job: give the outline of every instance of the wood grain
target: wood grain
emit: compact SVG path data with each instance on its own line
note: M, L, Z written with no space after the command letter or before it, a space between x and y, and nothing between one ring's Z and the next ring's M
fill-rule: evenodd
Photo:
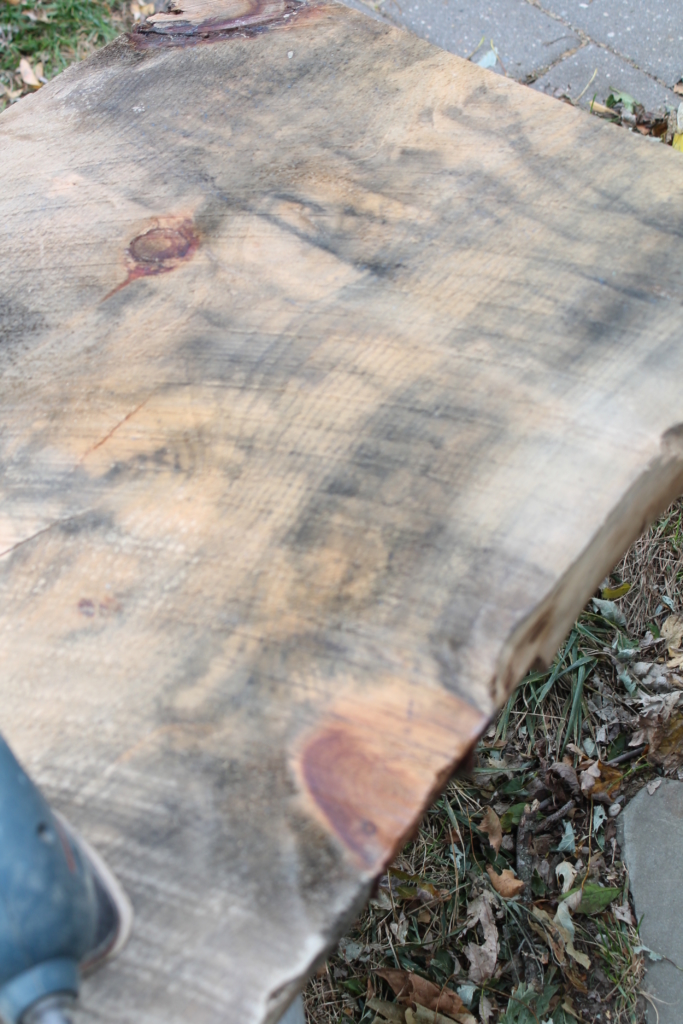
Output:
M582 604L642 527L683 488L681 157L333 3L195 0L184 10L106 48L2 114L0 330L0 641L3 732L50 797L107 856L131 894L137 914L134 938L118 961L86 983L79 1021L155 1023L273 1022L362 905L377 875L514 684L536 659L548 660Z

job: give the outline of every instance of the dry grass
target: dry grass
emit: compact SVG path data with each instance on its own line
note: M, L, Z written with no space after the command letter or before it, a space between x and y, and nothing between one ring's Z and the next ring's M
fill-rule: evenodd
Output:
M625 580L631 582L632 588L621 603L632 633L641 636L652 621L679 606L681 599L681 582L683 578L683 501L677 501L657 523L632 546L614 571L613 578L616 583Z

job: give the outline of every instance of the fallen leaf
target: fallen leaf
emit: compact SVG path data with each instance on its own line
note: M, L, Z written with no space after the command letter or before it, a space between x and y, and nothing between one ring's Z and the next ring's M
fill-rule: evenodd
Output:
M576 850L576 841L573 827L570 821L566 821L564 824L564 829L563 836L557 848L557 852L565 852L574 854Z
M467 1009L471 1009L477 990L477 986L471 983L467 982L457 986L457 993L462 1000Z
M567 861L563 861L555 867L555 872L557 877L562 883L562 893L566 893L571 889L577 873L573 866Z
M25 58L21 58L19 65L19 72L24 84L37 90L41 87L41 83L36 76L34 70L29 61Z
M393 969L384 969L376 972L378 976L387 982L402 1003L408 1004L414 1011L418 1004L428 1009L453 1017L464 1010L464 1004L456 992L446 987L442 988L414 973L403 970Z
M587 986L577 971L568 965L563 968L563 974L570 982L573 987L584 994L588 992L588 988Z
M561 1005L563 1010L568 1013L572 1016L578 1021L582 1021L582 1018L574 1007L572 999L568 996L565 996L564 1000Z
M392 905L390 893L386 888L379 888L377 892L370 900L370 905L378 909L388 911L392 910Z
M575 949L573 942L574 938L574 927L569 908L566 901L559 903L554 920L555 924L563 938L567 952L574 960L587 970L591 967L591 961L587 955Z
M499 949L497 929L493 917L491 905L491 900L496 899L489 893L485 892L469 904L467 908L468 917L466 922L467 928L474 928L477 923L481 925L484 940L481 945L471 942L466 946L464 952L470 963L468 979L475 984L479 985L492 976L495 970Z
M364 951L364 946L348 938L342 938L339 943L339 951L344 960L348 963L358 959Z
M611 908L612 912L617 920L625 922L629 927L634 927L635 923L631 909L629 905L627 904Z
M648 953L649 959L654 962L661 961L663 958L663 956L653 951L648 947L644 945L639 945L633 948L636 954L645 952Z
M661 628L661 636L666 642L669 653L673 655L680 648L683 641L683 617L676 614L672 614L666 619Z
M396 893L399 898L411 900L417 898L429 903L440 895L438 889L419 875L411 874L391 866L388 871L388 877L402 883L397 886Z
M537 907L532 907L531 912L536 921L530 919L529 923L533 931L543 939L552 951L555 958L559 964L564 965L566 961L565 950L565 942L555 923L548 913Z
M500 819L492 807L486 807L483 820L478 825L479 830L488 835L489 842L496 854L499 852L502 839L502 829Z
M406 1002L410 988L410 972L405 970L386 968L375 972L378 976L387 982L396 995L402 1002Z
M547 885L537 868L534 867L531 882L531 888L533 895L541 897L547 895Z
M501 827L504 832L510 832L511 828L518 825L524 813L526 803L518 803L511 806L509 810L502 814L500 819L501 823Z
M524 881L515 877L514 873L509 869L503 869L500 875L497 873L492 865L487 865L487 872L491 880L492 886L499 894L505 898L511 898L521 894L525 887Z
M495 67L495 66L498 61L498 54L496 48L492 48L484 54L480 59L474 62L475 63L482 68L486 69Z
M386 1020L392 1022L392 1024L405 1024L405 1009L397 1004L376 997L372 997L366 1001L366 1005L380 1015Z
M565 900L566 905L573 914L576 911L582 899L582 890L578 889L577 891L568 893Z
M664 714L657 716L653 720L648 717L641 717L640 721L643 738L641 742L647 742L649 746L647 757L649 762L654 765L660 766L667 772L671 772L683 766L683 715L680 710L674 710L669 717Z
M624 614L613 601L610 601L593 598L592 602L596 610L605 620L622 629L626 630L626 620Z
M412 990L416 1004L420 1005L437 1012L443 1013L449 1016L462 1012L464 1008L461 998L452 989L445 987L441 988L428 980L415 974L411 976Z
M599 761L601 773L601 777L593 788L592 795L594 800L598 800L606 804L611 804L623 781L623 774L618 768L609 766Z
M673 90L677 95L683 95L683 79L674 85Z
M580 784L582 793L586 796L590 795L591 791L594 787L601 774L599 764L596 762L580 774Z
M592 826L593 834L597 833L605 822L607 816L603 804L596 804L593 809L593 817Z
M465 1011L456 1014L452 1016L446 1016L442 1014L428 1009L418 1004L415 1010L406 1009L406 1024L453 1024L454 1020L458 1024L477 1024L476 1019L472 1015Z
M401 912L398 922L391 922L389 926L400 945L404 945L405 943L409 925L409 922L403 912Z
M678 690L668 693L648 694L640 690L639 697L640 703L642 707L641 716L646 719L658 719L665 721L669 719L676 707L683 703L683 692Z
M612 887L602 887L596 884L587 884L582 887L572 890L564 896L560 897L561 901L558 908L569 902L573 898L578 905L574 908L576 912L591 916L602 911L621 895L621 889Z
M607 106L611 107L620 102L624 108L632 113L636 103L635 99L629 94L615 89L611 89L610 94L607 99Z
M568 795L579 797L581 792L576 772L573 766L564 762L555 762L549 768L546 777L546 782L555 795L566 800Z
M586 769L580 776L581 790L585 797L608 804L612 804L616 793L620 787L623 780L623 774L617 769L598 761Z
M601 599L609 601L614 601L619 599L627 594L631 588L631 583L625 582L617 587L613 588L608 587L601 590Z

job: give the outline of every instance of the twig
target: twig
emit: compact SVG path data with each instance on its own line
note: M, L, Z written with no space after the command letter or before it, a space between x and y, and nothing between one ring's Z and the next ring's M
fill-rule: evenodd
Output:
M454 910L455 920L457 921L458 917L459 899L459 874L456 849L453 833L449 826L449 833L451 841L451 851L453 860L455 875L455 901ZM452 918L449 927L452 928L453 922L453 916ZM465 847L462 843L462 838L460 837L461 844Z
M590 800L589 837L589 847L588 860L585 874L581 886L582 899L585 884L590 874L590 870L592 854L592 839L593 827L594 805L593 797L591 796Z
M649 744L646 743L622 754L605 763L606 766L612 767L627 762L636 758L642 754L647 748Z
M574 799L570 800L557 811L552 814L536 825L533 829L533 834L543 831L556 823L566 816L567 812L575 806Z
M531 816L525 812L522 816L518 825L516 841L516 869L518 877L525 883L524 897L528 897L530 892L532 873L532 860L529 849L529 842L533 833L533 827L531 823Z

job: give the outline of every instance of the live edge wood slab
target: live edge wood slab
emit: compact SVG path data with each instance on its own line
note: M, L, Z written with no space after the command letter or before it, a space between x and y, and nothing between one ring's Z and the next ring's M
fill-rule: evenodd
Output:
M683 161L680 155L494 75L332 2L181 0L177 10L79 64L0 117L1 186L0 365L0 728L49 796L106 855L130 893L137 913L135 935L119 960L87 982L79 1021L264 1024L275 1020L361 907L377 877L515 683L533 662L549 660L575 615L629 542L683 487Z

